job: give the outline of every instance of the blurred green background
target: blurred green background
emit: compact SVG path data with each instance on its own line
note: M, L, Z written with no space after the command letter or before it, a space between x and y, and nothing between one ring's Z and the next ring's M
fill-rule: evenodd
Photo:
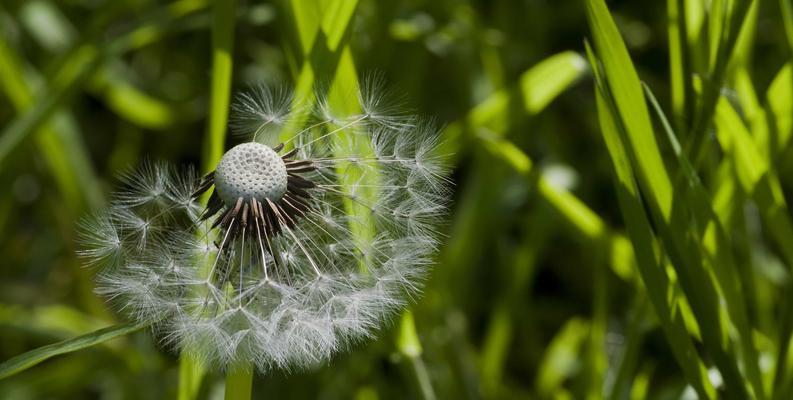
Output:
M407 108L440 121L454 165L455 202L443 231L448 235L425 292L412 308L422 352L400 348L398 319L381 332L377 341L356 346L316 371L274 372L254 379L255 398L389 399L422 397L416 371L425 371L437 398L579 398L616 391L615 382L630 382L620 393L661 398L692 396L648 302L637 286L629 241L616 234L624 230L608 156L598 129L594 93L582 42L589 34L583 0L360 0L347 7L282 2L240 1L237 6L233 50L232 92L257 83L295 83L306 64L313 65L319 78L331 77L343 47L348 45L358 73L381 72ZM208 1L96 0L2 0L0 7L0 335L0 360L121 321L92 290L93 269L82 268L76 256L75 224L90 210L103 207L117 174L148 159L201 165L211 93L212 61L212 5ZM179 357L159 346L148 332L139 332L92 348L53 359L0 382L0 398L151 399L177 397ZM665 1L609 1L609 5L640 74L663 104L669 104L669 66ZM790 56L777 1L759 2L751 65L753 85L764 89ZM534 167L521 172L483 148L482 136L506 138L530 158ZM787 279L787 269L776 259L775 250L756 243L763 279L776 285ZM321 32L311 49L302 49L301 32L312 18L343 23L336 33ZM199 398L222 396L222 375L210 372L201 384ZM783 160L778 167L784 194L792 193L791 164ZM758 293L770 311L779 293ZM750 225L758 219L750 210L747 220ZM756 316L774 321L774 313Z

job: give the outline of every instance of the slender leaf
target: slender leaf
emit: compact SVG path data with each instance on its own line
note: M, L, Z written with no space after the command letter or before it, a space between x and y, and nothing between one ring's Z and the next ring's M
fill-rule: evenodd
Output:
M65 354L87 348L130 333L143 329L147 325L143 324L125 324L108 327L74 338L63 341L38 348L14 357L0 364L0 380L23 371L57 355Z
M707 376L703 365L681 319L679 314L673 312L673 308L668 302L668 293L673 292L672 285L664 267L663 260L656 248L652 227L646 214L626 148L622 138L625 134L618 131L624 129L618 122L616 106L609 102L610 97L598 71L597 60L591 55L593 66L596 72L596 98L598 102L598 114L602 133L611 157L616 177L618 200L636 256L638 269L652 305L655 310L673 353L684 374L701 398L715 398L715 392Z
M700 242L700 234L691 223L691 218L700 221L708 221L709 216L702 214L702 208L680 200L689 198L689 186L679 184L685 181L677 180L673 185L661 156L649 118L638 77L626 48L603 0L588 0L587 5L587 14L598 51L601 56L604 74L604 88L607 84L614 103L616 117L623 128L626 153L636 173L637 181L659 234L701 331L703 343L723 377L730 397L743 398L748 396L741 372L733 355L733 343L728 339L729 319L720 306L719 292Z

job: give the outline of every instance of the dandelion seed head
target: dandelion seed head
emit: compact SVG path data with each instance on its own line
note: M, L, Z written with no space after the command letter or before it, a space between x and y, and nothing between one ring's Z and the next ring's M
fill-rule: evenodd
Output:
M289 90L259 87L238 97L231 110L233 128L249 140L226 151L213 172L199 178L193 169L178 169L164 163L148 163L122 177L122 185L109 208L87 219L81 226L82 255L89 265L98 267L97 291L119 310L137 321L151 323L163 344L221 369L240 363L255 363L262 372L276 367L288 371L316 366L353 344L370 337L419 294L440 239L436 228L446 212L450 184L442 156L437 155L438 131L433 124L402 113L378 78L361 84L357 114L339 111L319 90L314 104L297 104ZM280 131L287 120L300 121L292 134ZM198 203L204 192L210 195L207 204ZM309 110L310 115L295 116L295 110Z
M287 189L287 170L284 162L273 149L266 145L254 142L237 145L225 153L218 164L215 174L215 184L219 195L227 206L234 206L238 198L248 201L254 199L261 201L270 200L280 200Z

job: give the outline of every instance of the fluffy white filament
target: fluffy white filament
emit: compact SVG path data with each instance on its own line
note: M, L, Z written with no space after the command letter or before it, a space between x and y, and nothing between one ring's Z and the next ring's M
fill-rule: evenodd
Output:
M294 113L294 97L283 88L272 91L262 87L239 97L234 107L234 128L253 141L271 140L275 134L286 145L282 153L296 149L295 160L311 160L315 169L302 176L317 186L310 188L309 210L294 225L271 237L252 226L232 240L228 231L200 218L202 209L192 195L200 182L194 171L174 169L164 164L148 164L122 178L123 185L109 209L84 221L82 254L91 265L100 265L97 291L135 320L152 323L162 341L222 369L238 362L254 362L262 372L274 367L286 369L304 368L325 361L352 342L369 337L418 292L438 243L436 228L445 211L449 187L443 162L436 153L438 131L430 124L396 113L376 83L366 82L358 96L361 112L355 115L338 115L321 95L310 113ZM292 134L282 132L286 121L300 120Z

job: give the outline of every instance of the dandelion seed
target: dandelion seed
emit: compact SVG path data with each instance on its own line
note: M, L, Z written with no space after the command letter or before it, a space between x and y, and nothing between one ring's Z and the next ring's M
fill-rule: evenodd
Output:
M84 256L91 265L101 265L97 291L137 321L152 323L163 342L222 369L239 362L255 363L260 370L305 368L324 361L353 342L369 337L419 292L439 239L435 227L445 212L449 183L443 161L435 155L438 134L432 125L409 116L399 115L376 83L366 83L359 94L361 114L336 116L328 102L320 98L302 128L273 147L263 143L262 134L278 138L285 121L294 114L293 98L288 91L257 88L254 93L241 95L233 108L235 130L250 139L226 151L214 171L199 179L192 170L179 171L164 164L149 164L125 176L110 208L83 223ZM198 207L197 198L210 192L206 207Z

